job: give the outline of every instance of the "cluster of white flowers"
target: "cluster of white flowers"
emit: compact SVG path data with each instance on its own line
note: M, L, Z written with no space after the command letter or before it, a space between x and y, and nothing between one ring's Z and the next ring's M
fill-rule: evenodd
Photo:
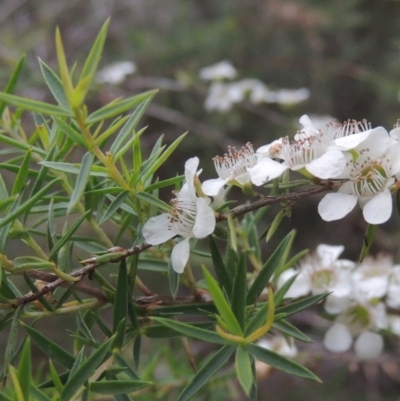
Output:
M393 266L392 258L386 255L380 255L376 258L367 257L363 263L357 264L347 260L338 259L345 246L319 245L315 254L304 259L297 269L292 268L285 271L279 276L278 287L282 286L287 280L298 274L286 295L287 298L296 298L312 294L330 292L324 303L324 310L334 318L332 326L327 330L324 340L325 347L332 352L343 352L349 350L355 337L354 350L359 359L374 359L382 352L384 343L379 331L388 330L400 336L400 317L388 314L387 309L400 309L400 265Z
M211 81L208 94L205 103L205 107L207 111L214 111L225 112L231 110L233 106L247 99L253 104L268 103L276 103L284 105L289 105L299 103L309 98L311 92L306 88L302 88L293 90L287 89L270 90L263 82L257 79L246 78L238 81L230 82L225 82L225 80L231 80L237 77L237 71L230 62L225 60L214 65L204 68L199 71L199 75L202 80Z

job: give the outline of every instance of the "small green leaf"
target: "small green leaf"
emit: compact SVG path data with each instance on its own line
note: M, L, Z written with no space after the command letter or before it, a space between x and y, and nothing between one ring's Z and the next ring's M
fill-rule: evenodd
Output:
M40 164L49 168L67 173L74 174L79 174L81 170L81 164L73 164L69 163L57 162L44 161L39 163ZM101 166L93 165L92 164L90 172L90 176L107 177L109 176L106 168Z
M53 116L66 117L72 117L71 112L56 106L50 104L35 100L33 100L13 95L2 92L0 92L0 100L13 105L22 109Z
M126 191L123 191L125 192L120 193L111 203L100 220L98 224L100 225L109 220L115 213L125 201L130 192Z
M116 332L120 322L124 321L125 325L118 330L125 332L126 320L128 309L128 301L129 297L128 284L128 280L126 260L124 258L120 263L119 269L115 296L114 301L113 327L113 333ZM114 344L113 347L121 348L122 342L119 344Z
M94 158L94 154L88 151L83 157L80 171L77 177L74 189L70 199L70 202L67 210L67 214L69 214L79 201L83 194L85 190L89 177Z
M15 310L10 329L8 336L7 343L5 350L4 363L4 368L3 375L1 375L0 381L4 379L8 372L10 366L14 359L17 347L19 330L20 326L20 320L19 320L23 307L24 306L20 306Z
M69 369L74 365L75 360L74 356L44 335L32 327L22 323L22 325L25 330L38 347L51 359L63 366Z
M56 370L53 363L51 359L49 361L50 374L53 381L54 385L55 388L59 395L61 393L63 386L57 371Z
M89 389L95 393L107 395L124 394L137 391L154 383L146 381L130 380L108 380L106 381L101 381L90 383Z
M231 346L227 345L223 347L216 353L213 356L196 374L188 385L184 389L179 396L177 401L186 401L190 399L204 384L208 383L212 376L219 372L223 365L227 363L235 348Z
M314 295L298 301L293 302L287 305L280 307L276 309L276 315L279 314L285 314L285 317L295 314L321 301L329 294L327 293L323 294L320 294Z
M368 253L372 245L377 231L379 227L380 226L376 225L369 224L366 231L364 238L363 244L359 259L361 264L365 257Z
M97 369L104 359L109 351L110 346L114 339L112 336L108 341L105 342L90 355L80 366L72 375L72 372L60 395L60 401L70 401L76 393L93 374L96 369Z
M143 330L145 336L152 338L167 338L178 337L182 336L180 333L163 325L152 325L146 326ZM190 325L196 327L207 330L211 329L214 325L214 322L190 322Z
M211 254L213 262L213 266L220 286L227 294L232 294L232 278L231 273L226 267L220 253L218 248L212 236L209 236L210 248Z
M130 134L134 131L140 119L143 115L150 103L154 96L156 92L152 92L143 102L142 101L131 115L128 120L124 126L121 130L111 146L110 151L114 156L118 152L125 143Z
M119 99L105 106L91 114L87 119L87 123L91 125L92 124L121 114L144 101L145 100L150 97L153 97L157 90L152 90L134 96L123 100Z
M236 353L235 364L238 380L247 397L249 395L252 384L254 380L251 364L251 359L246 349L242 347L238 347Z
M246 260L244 254L242 254L239 261L237 268L235 277L233 285L233 289L231 297L231 301L232 309L242 329L244 329L246 306L247 278Z
M311 343L312 341L311 339L294 326L282 318L281 320L277 321L273 323L273 327L281 332L286 335L294 338L300 341L307 343Z
M175 298L176 295L179 288L180 274L176 272L173 268L171 260L170 260L168 264L168 269L169 285L170 291L173 298Z
M286 214L285 210L283 209L281 209L276 215L268 230L268 232L266 236L266 242L269 242L272 237L275 233L279 227L282 221Z
M144 192L137 192L136 195L137 198L150 204L163 211L164 212L171 212L172 208L172 207L158 198L151 194Z
M211 275L205 267L202 268L207 285L209 291L215 305L222 319L225 323L232 334L240 336L243 334L242 329L235 316L223 293L215 279Z
M217 333L207 330L188 324L168 319L157 317L152 317L152 321L153 320L177 332L182 334L184 336L191 337L207 342L225 345L227 342L218 335Z
M51 250L50 254L49 255L49 259L50 259L68 242L75 232L80 226L86 218L90 213L92 211L88 210L77 219L72 226L59 240L54 246Z
M30 342L28 338L24 343L22 350L20 359L17 371L18 378L21 385L23 396L25 400L29 400L30 398L32 367L32 362Z
M61 107L67 110L70 110L69 104L65 94L63 86L61 81L55 72L45 63L39 58L39 62L41 71L47 85L53 95L55 99Z
M87 148L87 145L85 140L83 136L70 125L60 118L54 117L54 121L64 134L65 134L71 139L72 139L75 144L80 145L86 148Z
M14 91L16 86L25 61L25 56L22 56L15 67L6 87L5 92L6 93L12 94ZM0 119L8 103L4 101L0 103Z
M24 142L16 140L7 136L0 134L0 141L5 143L11 145L11 147L17 149L21 149L27 152L30 148L31 149L36 153L42 156L46 156L48 154L45 150L38 147L32 146Z
M162 188L179 184L180 183L184 180L185 176L181 175L176 177L160 181L155 182L155 183L150 185L145 188L145 192L151 193L153 191Z
M289 374L321 382L321 381L316 375L306 368L295 362L281 355L262 347L258 346L254 344L248 344L246 348L251 355L257 359L269 365L285 372Z
M18 257L14 259L13 272L18 273L16 272L21 272L28 269L37 269L50 268L55 265L54 264L53 262L36 257L27 256L25 257Z
M284 238L264 265L261 270L256 277L249 290L247 296L247 305L255 303L257 299L260 295L266 286L272 276L274 272L282 263L284 257L287 252L287 248L291 242L294 235L294 231L292 231Z
M60 31L58 27L56 29L55 41L56 43L56 49L58 64L59 64L60 74L66 96L66 98L70 101L72 95L73 89L72 81L68 69L68 67L64 50Z
M28 176L29 169L29 165L31 158L32 151L30 148L26 154L19 168L19 171L16 178L15 179L13 187L11 192L11 196L19 194L23 188L26 184Z

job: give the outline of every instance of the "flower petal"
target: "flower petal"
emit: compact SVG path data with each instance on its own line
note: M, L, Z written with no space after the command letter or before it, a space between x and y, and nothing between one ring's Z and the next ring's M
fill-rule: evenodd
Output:
M158 216L150 218L145 224L143 228L143 235L145 240L148 244L157 245L165 242L175 236L176 234L168 228L170 224L170 214L164 213Z
M387 189L375 195L372 199L367 202L363 210L363 214L366 221L371 224L381 224L387 221L391 217L392 211L392 199L390 191Z
M204 193L205 194L209 196L214 196L218 195L219 192L227 182L229 180L218 178L217 179L213 179L207 180L202 183L202 189Z
M325 244L321 244L317 246L316 252L321 263L323 267L327 267L331 265L333 262L337 260L340 255L344 250L344 246L342 245L337 246L333 246Z
M331 221L340 219L347 215L355 206L357 202L357 196L353 195L345 194L337 192L339 193L330 193L325 196L320 202L318 206L318 211L322 219L326 221Z
M323 179L335 178L339 176L343 171L346 165L346 161L343 153L338 150L329 150L320 157L312 161L306 165L306 169L312 174L317 177Z
M192 194L195 195L194 180L194 178L196 174L199 163L199 159L198 157L195 157L188 159L185 164L185 177L186 183L187 183Z
M214 232L216 223L215 215L213 209L209 206L204 198L197 198L196 200L197 212L192 232L195 238L203 238L209 235Z
M180 242L175 245L172 251L171 256L171 261L174 271L178 273L183 273L185 267L189 259L190 252L189 237L185 238Z
M364 360L368 360L375 359L382 353L384 344L382 336L378 334L368 331L363 331L358 337L355 342L354 346L357 357Z
M266 182L278 177L283 174L284 171L288 169L288 166L275 161L266 157L259 160L255 166L251 168L247 168L251 178L252 183L257 186L263 185Z
M334 352L342 352L346 351L351 347L352 341L352 337L350 332L347 327L343 324L339 323L334 323L328 330L325 334L324 341L323 340L324 345L329 351Z

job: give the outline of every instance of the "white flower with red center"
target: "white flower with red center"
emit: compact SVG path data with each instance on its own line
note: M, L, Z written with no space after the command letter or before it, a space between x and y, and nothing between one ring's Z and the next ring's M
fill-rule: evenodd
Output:
M176 198L171 201L173 209L170 213L163 213L158 216L150 218L145 224L143 228L143 235L147 243L153 245L157 245L163 243L176 236L180 236L184 238L178 243L174 247L171 254L171 262L174 269L177 273L182 273L188 261L190 253L190 247L189 242L191 238L204 238L209 235L214 231L216 222L214 211L209 205L209 198L205 197L197 197L194 182L199 161L197 156L188 160L185 164L185 174L186 182L180 191L176 193Z
M209 196L217 196L224 185L229 184L240 186L250 183L250 175L247 171L247 168L253 167L257 162L257 157L253 150L252 143L248 143L238 151L233 147L228 147L228 152L222 156L217 156L213 158L214 165L219 178L204 181L202 185L202 189L205 194Z
M388 144L387 139L380 137L376 139L376 146L372 142L370 146L360 150L358 156L354 162L352 159L348 161L346 169L341 178L349 179L339 188L337 193L330 193L325 196L319 204L318 209L320 216L326 221L338 220L347 215L355 206L358 200L363 211L363 214L366 221L371 224L381 224L385 222L390 218L392 211L392 199L390 189L395 180L394 175L400 172L400 144L392 145L384 154L380 153L384 143Z

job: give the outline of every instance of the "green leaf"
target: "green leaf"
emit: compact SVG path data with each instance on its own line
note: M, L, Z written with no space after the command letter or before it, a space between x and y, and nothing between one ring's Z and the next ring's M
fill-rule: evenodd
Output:
M45 63L39 58L39 62L41 71L47 85L53 95L55 99L61 107L67 110L70 110L69 104L65 94L63 86L61 81L55 72Z
M168 213L172 211L172 207L158 198L151 194L144 192L137 192L136 195L137 198L150 204L151 205L155 206L156 208Z
M81 164L75 164L59 162L52 162L44 161L38 163L49 168L67 173L74 174L79 174L81 170ZM101 166L93 165L92 164L90 172L90 176L108 177L109 176L106 168Z
M244 254L242 254L239 261L237 268L235 277L233 285L233 289L231 299L232 310L235 315L238 322L242 330L244 329L246 306L247 278L246 260Z
M153 191L162 188L179 184L180 183L184 180L185 176L181 175L176 177L160 181L155 182L155 183L150 185L145 188L145 192L151 193Z
M196 374L188 385L184 389L179 396L177 401L186 401L190 399L202 386L208 383L212 376L219 372L223 365L227 363L235 348L231 346L227 345L223 347L216 353L213 356Z
M25 212L31 209L32 206L45 195L47 195L50 189L60 178L56 178L48 183L48 184L39 191L32 197L24 203L11 212L5 217L0 221L0 227L4 226L10 222L14 221L19 216Z
M212 236L210 234L209 238L211 255L213 261L213 265L220 287L228 294L232 294L232 278L231 273L226 267L224 263L218 248Z
M107 395L124 394L136 391L153 384L154 383L146 381L130 380L109 380L105 381L101 381L90 383L89 389L95 393Z
M115 296L114 301L113 328L113 333L116 332L120 322L124 321L124 326L117 331L125 332L127 312L128 312L128 301L129 297L128 284L128 280L126 260L124 258L120 263L119 269ZM122 345L123 335L120 344L115 344L112 346L120 349Z
M207 342L225 345L227 342L218 335L217 333L207 330L188 324L168 319L157 317L152 317L152 321L153 320L177 332L182 334L184 336L191 337Z
M107 34L110 19L108 18L100 30L97 36L88 56L83 67L79 80L78 85L81 81L85 80L89 80L88 87L96 72L101 56L103 50L104 44Z
M319 378L316 375L306 368L295 362L281 355L262 347L258 346L254 344L248 344L246 348L251 355L257 359L269 365L285 372L289 374L321 382Z
M140 119L143 115L150 103L154 96L156 92L152 92L143 102L141 102L132 114L124 126L121 130L111 146L110 151L114 156L126 142L127 139L137 125Z
M282 263L284 257L287 251L287 248L291 242L295 232L292 231L284 238L264 265L261 270L256 277L249 290L247 296L247 305L255 303L262 292L265 288L268 283L274 272Z
M69 369L74 365L75 360L74 356L44 335L32 327L25 324L21 323L23 327L28 334L35 343L50 359Z
M5 92L6 93L10 94L14 92L16 86L25 61L25 56L22 56L15 67L6 87ZM0 105L0 119L7 105L7 102L1 102Z
M294 338L300 341L307 343L311 343L312 341L311 339L294 326L282 318L281 320L277 321L273 323L273 327L281 332L286 335Z
M53 116L66 117L72 117L71 112L56 106L50 104L35 100L33 100L13 95L2 92L0 92L0 100L13 105L22 109Z
M19 330L20 326L20 321L19 319L24 306L19 306L15 311L12 321L10 330L8 334L7 344L5 349L4 364L4 370L1 376L0 381L4 379L8 372L10 366L15 356L17 348Z
M154 173L154 172L158 170L170 156L181 142L186 137L187 133L184 133L173 142L164 152L161 156L157 158L153 164L146 170L143 181L146 182Z
M72 81L68 69L68 67L64 50L60 31L57 26L56 31L55 39L56 45L57 60L59 65L60 74L64 89L67 98L70 102L73 89Z
M23 275L25 281L32 292L35 293L39 290L38 289L34 284L24 270ZM47 301L45 297L41 296L38 299L39 302L43 305L45 309L51 312L55 311L51 304Z
M55 265L53 264L55 263L36 257L26 256L22 257L18 257L14 259L13 272L21 272L28 269L36 269L49 268Z
M30 342L28 338L24 343L22 350L18 368L17 371L18 378L21 385L24 400L29 400L30 398L32 367L32 362Z
M238 347L236 353L235 364L238 380L247 397L249 395L253 381L255 380L253 376L251 364L251 359L246 349L242 347Z
M209 291L215 305L221 317L227 326L229 330L232 334L240 336L243 334L242 329L235 316L223 293L221 289L216 281L211 275L205 267L202 268L207 285Z
M266 236L266 242L269 242L272 237L275 233L279 227L282 221L286 214L285 210L283 209L276 214L276 215L268 230L268 232Z
M295 314L319 302L325 298L328 294L329 293L324 293L326 294L320 294L314 295L298 301L290 303L290 304L280 307L276 309L276 314L285 314L285 317Z
M101 108L90 115L87 120L87 124L92 124L119 115L144 101L145 100L150 97L153 97L158 90L151 90L134 96L123 100L119 99Z
M363 244L359 259L361 264L365 257L368 253L372 245L377 231L379 226L375 225L369 224L366 231L364 238Z
M292 285L297 278L298 274L295 274L286 281L276 292L274 297L276 306L277 305L279 305L284 298L285 295Z
M80 366L72 375L72 372L60 395L60 401L70 401L76 393L93 374L98 367L102 363L108 352L111 344L115 340L112 336L108 341L105 342L90 355Z
M142 329L145 336L152 338L163 338L180 337L181 335L180 333L163 325L150 325ZM211 329L214 325L214 322L190 322L189 324L192 326L207 330Z
M33 146L30 145L24 142L16 140L7 136L0 134L0 141L5 143L11 145L11 147L17 149L21 149L25 151L27 151L32 148L34 152L42 156L46 156L47 152L44 150L40 148Z
M111 203L100 220L98 224L100 225L109 220L115 213L125 201L130 192L126 191L123 191L125 192L120 193Z
M49 255L49 259L50 259L68 242L75 232L90 213L92 211L88 210L77 219L72 226L60 239L54 246L51 250L50 254Z
M59 395L60 392L61 393L63 386L60 378L57 372L51 359L49 361L50 374L54 384L54 386Z
M67 211L67 214L69 214L79 201L81 197L82 197L89 179L91 168L94 158L94 154L88 151L83 157L80 171L77 177L75 185L70 201Z
M64 134L66 134L74 143L82 146L86 148L88 147L84 138L84 137L69 124L68 124L60 118L54 117L54 121Z
M168 269L169 285L170 291L173 298L175 298L176 295L179 288L180 274L176 272L173 268L171 260L171 258L168 264Z

